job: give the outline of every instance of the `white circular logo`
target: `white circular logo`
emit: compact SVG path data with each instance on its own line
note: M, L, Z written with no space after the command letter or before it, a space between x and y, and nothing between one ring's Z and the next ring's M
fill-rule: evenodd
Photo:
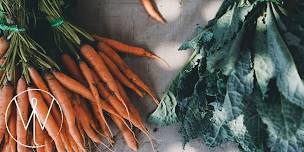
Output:
M59 108L61 117L61 121L59 130L56 136L57 138L59 135L63 125L63 113L59 103L57 99L50 93L44 90L38 89L28 89L18 94L11 99L6 110L5 117L6 128L8 132L12 139L16 141L19 144L26 147L31 148L35 148L44 147L46 143L42 145L37 144L36 140L35 131L36 126L35 122L36 118L38 122L38 127L40 127L42 131L44 130L52 108L57 108L56 105L57 104ZM34 98L29 99L30 104L32 108L32 112L29 113L27 122L25 122L19 107L17 99L20 96L26 93L30 92L31 91L36 91L40 93L43 99L42 93L43 94L49 95L52 100L50 104L50 105L43 103L47 106L49 106L48 109L47 114L44 121L40 120L38 116L37 115L37 107L36 107L39 102L44 102L42 101L38 101L38 99ZM21 119L23 126L26 131L28 131L30 125L31 119L32 121L33 141L33 145L27 145L22 143L15 138L12 134L8 126L8 119L7 117L9 110L13 104L15 104L17 115L19 115ZM53 138L52 140L48 142L53 142Z

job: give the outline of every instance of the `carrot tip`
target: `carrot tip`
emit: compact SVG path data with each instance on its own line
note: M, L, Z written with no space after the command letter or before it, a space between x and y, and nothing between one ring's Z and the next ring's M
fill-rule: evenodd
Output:
M163 18L159 19L161 20L156 20L163 24L166 24L168 22Z
M154 54L152 57L157 60L164 64L169 68L171 68L170 64L162 58Z
M136 91L136 94L142 98L143 96L144 98L144 94L140 91Z
M152 99L157 106L160 104L159 100L155 98Z

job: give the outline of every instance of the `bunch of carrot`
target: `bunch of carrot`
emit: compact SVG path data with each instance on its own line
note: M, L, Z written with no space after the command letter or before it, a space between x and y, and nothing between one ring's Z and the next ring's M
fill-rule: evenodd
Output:
M83 44L80 49L80 54L83 59L76 62L72 57L67 54L63 54L61 57L62 63L68 72L67 74L57 71L52 72L55 78L66 88L70 91L76 94L75 99L88 101L93 112L93 117L95 116L99 125L102 130L98 132L103 134L103 136L107 138L110 143L113 143L111 130L104 116L104 112L108 113L116 126L120 129L127 144L132 150L137 150L137 141L130 127L134 125L136 127L150 138L149 133L145 127L137 110L130 100L124 88L124 86L132 90L140 96L143 96L142 90L144 91L149 95L157 105L158 101L150 89L128 66L113 48L119 49L121 51L128 51L132 47L117 41L99 37L96 36L97 41L96 48L88 44ZM82 127L84 131L93 142L100 143L101 141L96 133L94 134L93 130L95 131L97 124L88 120L92 120L92 116L88 116L83 120L79 120L80 124L88 122L91 124L93 129L89 129L89 127ZM85 114L89 110L83 109L76 109L77 113ZM130 53L137 49L143 50L145 54L152 54L140 48L134 47ZM76 102L81 104L83 102Z
M30 84L21 76L18 81L16 87L10 83L3 85L0 91L0 117L0 140L3 145L2 149L9 149L12 151L24 151L28 148L23 145L28 145L34 138L29 135L22 124L22 118L26 123L28 120L30 107L34 106L30 99L36 98L39 102L36 106L38 118L44 123L48 111L48 107L52 105L52 98L47 94L32 89L40 89L52 93L58 101L64 116L62 119L59 107L52 107L50 115L46 122L46 131L40 130L37 123L35 138L38 144L47 145L42 148L37 148L37 151L47 151L53 149L52 145L49 141L54 140L57 151L86 151L85 138L86 135L90 140L101 145L104 138L108 140L111 145L113 143L111 130L105 116L107 113L120 130L128 146L134 150L138 149L137 141L133 132L128 122L135 126L150 138L149 132L145 127L139 113L128 97L124 87L128 87L140 96L143 96L142 90L152 97L153 101L158 104L158 101L148 86L134 73L117 53L116 49L120 51L128 52L132 54L154 58L154 55L140 48L129 46L120 42L96 36L97 42L96 49L88 44L83 44L79 50L84 60L75 61L70 55L64 53L61 57L62 64L67 72L65 73L55 69L51 69L44 71L40 71L33 67L28 67L30 79ZM9 107L10 111L6 114L5 111L14 96L28 90L32 90L17 97L17 102L22 116L16 110L13 105ZM7 50L8 43L2 36L0 45L1 51ZM6 130L5 119L8 119L9 129L17 141L21 142L21 144L12 139ZM59 131L60 135L56 135Z
M0 4L0 11L4 13L1 19L0 28L3 34L0 40L0 75L1 79L0 96L0 151L29 151L32 147L37 151L88 151L87 143L92 142L103 145L110 149L109 145L115 144L108 120L112 120L120 131L128 146L135 152L138 148L138 142L133 131L133 125L147 136L153 147L152 137L146 128L137 109L130 100L125 89L127 88L143 98L144 94L149 95L154 103L158 105L159 101L147 84L130 68L118 53L124 53L163 61L160 57L142 48L125 44L116 40L89 34L65 19L61 9L61 1L45 0L37 0L39 10L45 15L45 20L50 22L55 49L45 49L32 39L29 32L28 22L29 14L25 13L27 1L17 0L13 3L8 0L2 0ZM33 125L33 129L28 129L24 126L29 123ZM50 55L55 53L60 59ZM41 124L45 124L45 129L41 128ZM19 26L24 28L18 30ZM103 143L108 140L108 144Z

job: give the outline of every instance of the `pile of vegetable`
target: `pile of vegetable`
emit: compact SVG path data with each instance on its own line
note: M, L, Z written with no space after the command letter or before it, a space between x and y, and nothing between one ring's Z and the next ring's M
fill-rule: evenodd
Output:
M225 0L221 6L214 19L209 22L207 26L198 28L196 36L182 45L180 50L191 49L195 50L189 61L173 81L156 111L151 114L150 121L159 125L167 125L180 122L180 132L184 139L185 144L192 139L200 138L211 148L227 142L233 142L237 143L241 151L252 152L261 151L284 152L297 152L304 151L304 67L303 63L304 55L304 1L296 0Z
M111 39L89 34L69 21L66 17L64 11L69 3L63 0L0 0L0 28L1 32L0 45L1 68L0 109L0 147L2 151L29 151L33 146L36 151L87 151L89 143L103 144L109 148L106 140L110 145L114 144L113 137L108 121L112 120L121 132L128 146L133 150L138 150L138 144L133 131L133 125L146 135L151 142L151 137L142 120L138 111L129 98L125 89L132 90L142 98L146 92L155 103L159 103L153 92L144 82L126 63L118 53L123 53L160 60L160 58L151 52L141 48L133 46ZM33 110L38 118L31 122L34 128L25 129L24 123L30 122ZM54 103L50 95L36 89L51 93L56 98L58 105ZM40 125L45 122L45 130L40 129Z

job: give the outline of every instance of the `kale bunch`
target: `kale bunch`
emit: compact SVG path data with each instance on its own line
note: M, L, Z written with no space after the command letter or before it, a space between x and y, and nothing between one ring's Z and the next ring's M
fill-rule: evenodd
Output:
M207 26L197 28L197 33L194 38L185 42L179 50L193 49L194 51L189 61L176 77L163 97L160 106L149 116L149 121L158 125L169 125L175 123L180 123L180 132L184 139L184 143L196 138L201 138L207 146L214 147L226 142L234 142L238 144L241 151L250 152L260 151L283 152L297 152L304 151L304 61L304 2L300 0L225 0L213 20L209 21Z

